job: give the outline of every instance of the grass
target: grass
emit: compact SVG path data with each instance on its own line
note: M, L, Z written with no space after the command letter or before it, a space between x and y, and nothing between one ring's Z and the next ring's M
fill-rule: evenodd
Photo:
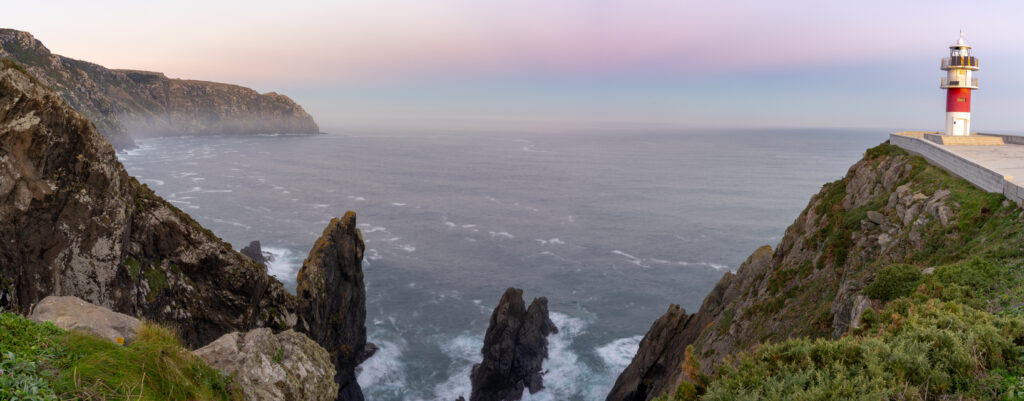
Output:
M49 323L35 323L12 313L0 313L0 368L5 372L0 377L0 399L46 400L71 399L94 400L240 400L242 395L229 377L212 368L183 348L175 333L168 328L146 322L140 327L136 341L126 346L121 346L102 338L79 332L66 332Z

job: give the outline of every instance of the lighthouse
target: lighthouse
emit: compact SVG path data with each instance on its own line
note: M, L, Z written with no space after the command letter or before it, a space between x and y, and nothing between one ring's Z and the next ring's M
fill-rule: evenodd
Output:
M946 105L946 117L945 134L953 136L965 136L970 134L970 115L971 91L978 88L978 80L972 76L973 72L979 69L977 60L972 54L971 46L965 40L963 30L957 42L949 47L950 51L949 57L941 59L941 70L947 71L947 76L941 79L940 88L947 90Z

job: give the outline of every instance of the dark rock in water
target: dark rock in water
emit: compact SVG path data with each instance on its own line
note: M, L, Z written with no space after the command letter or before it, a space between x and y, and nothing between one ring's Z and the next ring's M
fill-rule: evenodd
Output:
M176 327L184 342L195 349L227 333L264 327L279 331L295 327L330 352L343 400L363 400L353 374L356 365L369 355L365 340L365 294L360 263L364 246L352 212L332 221L311 252L298 278L301 298L290 295L278 280L268 275L265 270L127 174L111 146L91 123L30 75L6 60L0 60L0 242L0 308L27 314L33 305L49 295L72 296L114 311Z
M355 377L356 366L373 352L367 348L365 322L365 289L361 265L364 249L361 233L356 226L356 214L348 211L342 219L333 218L314 245L298 274L296 291L299 299L299 330L308 333L310 337L328 350L337 371L335 379L339 386L339 400L363 400L362 394Z
M259 241L251 241L249 245L241 249L239 252L248 257L255 262L267 268L268 263L274 261L274 257L271 253L263 251Z
M472 390L470 401L490 401L517 400L521 398L524 389L528 389L532 394L543 389L543 380L541 372L542 362L548 355L548 345L547 336L557 332L557 328L550 319L547 304L547 299L543 297L534 299L530 306L526 308L521 289L508 288L492 314L482 350L483 362L474 366L471 374Z
M0 58L10 59L23 67L44 85L50 88L73 107L95 123L97 129L118 149L130 149L136 147L132 137L270 134L281 133L317 134L320 130L311 116L289 98L273 92L261 94L251 89L229 84L169 78L160 73L141 71L108 69L98 65L53 54L38 40L29 33L10 29L0 29Z

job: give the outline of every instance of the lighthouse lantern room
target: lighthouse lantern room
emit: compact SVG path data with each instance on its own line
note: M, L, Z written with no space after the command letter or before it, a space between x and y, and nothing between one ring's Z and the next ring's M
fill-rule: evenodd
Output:
M956 43L950 46L950 56L941 60L941 69L947 72L947 76L941 79L940 88L947 90L946 111L946 124L945 135L965 136L970 134L970 113L971 91L978 88L978 80L972 76L974 71L979 70L978 61L972 54L971 46L965 40L963 31L960 31L960 37Z

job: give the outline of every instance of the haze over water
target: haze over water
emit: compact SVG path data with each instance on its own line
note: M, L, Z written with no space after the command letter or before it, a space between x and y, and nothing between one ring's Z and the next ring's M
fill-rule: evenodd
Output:
M459 135L428 132L398 135L350 133L318 136L171 138L140 141L141 149L118 155L129 172L239 249L255 239L277 257L268 269L292 291L298 267L329 219L356 210L366 246L364 262L369 338L382 348L363 365L359 380L370 400L450 400L469 393L469 369L477 361L491 311L507 286L524 288L527 299L546 296L560 333L550 338L551 356L544 364L546 390L525 399L602 400L652 322L674 302L693 312L725 271L735 269L757 246L777 244L786 228L824 183L840 178L865 149L886 140L887 131L824 130L762 131L655 132Z

